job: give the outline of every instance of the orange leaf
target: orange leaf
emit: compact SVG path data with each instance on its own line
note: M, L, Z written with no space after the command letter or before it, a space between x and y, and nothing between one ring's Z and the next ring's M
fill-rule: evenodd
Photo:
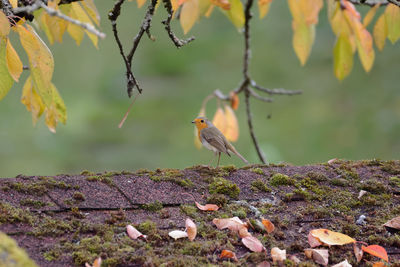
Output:
M382 247L378 245L372 245L365 247L366 246L362 246L362 249L363 251L372 255L380 258L386 261L387 262L389 262L388 257L386 250Z
M228 141L230 141L234 142L238 140L239 134L239 128L237 119L235 114L233 110L230 106L226 105L225 106L225 112L226 126L224 134Z
M359 13L356 9L354 5L346 0L343 1L343 2L346 10L350 13L352 17L358 20L362 19L361 18L361 17Z
M197 234L197 228L195 223L189 218L187 218L185 224L187 232L187 235L190 241L193 241L195 238Z
M310 232L312 236L318 238L320 242L322 242L328 245L342 245L356 242L357 241L347 235L338 232L334 232L327 229L314 229L316 230L311 230Z
M258 0L259 17L261 19L265 17L268 13L272 0Z
M216 211L220 208L218 206L214 204L210 204L202 205L197 202L195 202L195 203L198 208L199 209L205 211Z
M144 4L146 1L147 0L137 0L138 9L139 8L141 8Z
M239 98L237 94L233 91L231 92L230 93L230 104L233 110L237 110L239 105Z
M218 108L213 118L212 122L217 129L219 129L225 136L226 130L226 119L224 111L222 108Z
M88 264L86 261L85 266L86 267L100 267L102 262L102 261L101 257L97 258L93 263L93 265Z
M282 262L285 260L286 260L286 250L282 250L277 247L275 247L271 249L271 256L273 260L273 263Z
M222 250L220 255L219 257L220 259L225 258L233 259L233 260L237 262L238 260L235 253L229 250Z
M242 239L242 243L249 249L254 252L261 252L265 249L261 242L255 237L253 236L247 236Z
M231 5L229 1L227 0L211 0L211 2L212 4L220 7L225 10L229 10L231 7Z
M269 220L267 219L263 219L262 217L262 223L267 231L268 233L272 233L274 231L275 227L273 223Z

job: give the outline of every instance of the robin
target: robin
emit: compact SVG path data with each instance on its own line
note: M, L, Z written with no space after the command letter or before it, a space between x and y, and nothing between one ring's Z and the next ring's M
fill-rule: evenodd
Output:
M219 165L220 157L222 152L226 153L229 156L231 156L230 153L237 155L242 161L248 164L248 162L234 147L217 128L213 125L211 121L204 117L198 117L192 121L196 126L198 130L198 136L202 144L208 149L212 151L216 154L218 153L218 159L217 168Z

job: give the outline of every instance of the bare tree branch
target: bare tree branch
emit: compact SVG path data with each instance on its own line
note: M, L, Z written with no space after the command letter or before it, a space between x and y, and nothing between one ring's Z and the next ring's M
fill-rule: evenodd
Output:
M253 80L251 80L251 86L256 89L262 91L271 95L293 95L302 94L302 91L295 91L287 90L282 88L274 89L268 89L260 86L256 84L257 83Z
M167 19L161 22L165 25L165 30L167 31L168 35L176 47L179 48L185 45L194 40L195 40L195 37L193 36L185 40L181 39L178 38L174 33L171 28L170 23L173 15L172 6L170 0L163 0L164 6L166 8L168 15Z
M103 33L97 30L93 25L86 23L84 23L78 20L73 19L62 13L58 10L53 9L44 4L41 0L35 0L37 1L33 4L28 6L23 7L19 7L12 9L14 14L19 13L25 12L28 13L32 13L36 10L40 8L42 8L51 16L55 16L60 18L64 20L79 26L84 29L94 34L100 38L105 38L105 33ZM1 0L4 1L8 1L6 0Z

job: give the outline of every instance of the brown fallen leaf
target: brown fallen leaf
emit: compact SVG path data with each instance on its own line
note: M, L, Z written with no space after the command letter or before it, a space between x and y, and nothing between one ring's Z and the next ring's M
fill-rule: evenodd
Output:
M357 262L360 262L363 256L363 250L361 249L361 245L358 243L354 243L353 246L355 256L357 260Z
M324 266L327 266L329 261L329 253L327 249L307 249L306 248L305 253L308 258L312 258L315 262Z
M396 217L390 220L384 224L382 225L389 228L397 229L395 230L400 230L400 216L399 216L397 217Z
M220 255L219 257L220 259L224 258L233 259L236 263L238 260L235 253L229 250L222 250Z
M146 239L147 237L148 236L144 235L140 232L134 227L131 225L127 225L127 235L131 238L135 240L138 238L141 238Z
M242 243L249 249L254 252L261 252L265 249L261 242L255 237L253 236L249 236L242 238Z
M286 250L282 250L277 247L275 247L271 249L271 255L273 262L273 263L284 262L282 261L286 260Z
M220 207L214 204L210 204L202 205L197 202L195 202L195 206L196 205L198 209L205 211L217 211L219 208Z
M309 232L308 237L308 242L311 247L312 248L317 247L323 244Z
M189 218L187 218L185 223L187 234L187 235L190 241L193 241L195 238L197 234L197 227L195 223Z
M330 267L352 267L352 265L348 263L347 258L346 260L332 266Z
M263 224L265 228L268 233L272 233L274 231L275 227L274 225L270 220L262 218L262 224Z
M215 218L214 217L213 222L219 230L227 228L232 231L237 232L239 233L240 229L243 229L243 227L247 228L247 224L246 224L243 222L237 217L232 217L234 218L221 219Z

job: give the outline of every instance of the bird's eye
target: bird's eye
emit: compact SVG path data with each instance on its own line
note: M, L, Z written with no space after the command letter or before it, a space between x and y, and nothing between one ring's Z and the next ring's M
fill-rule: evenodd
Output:
M201 120L201 123L204 123L204 120Z

